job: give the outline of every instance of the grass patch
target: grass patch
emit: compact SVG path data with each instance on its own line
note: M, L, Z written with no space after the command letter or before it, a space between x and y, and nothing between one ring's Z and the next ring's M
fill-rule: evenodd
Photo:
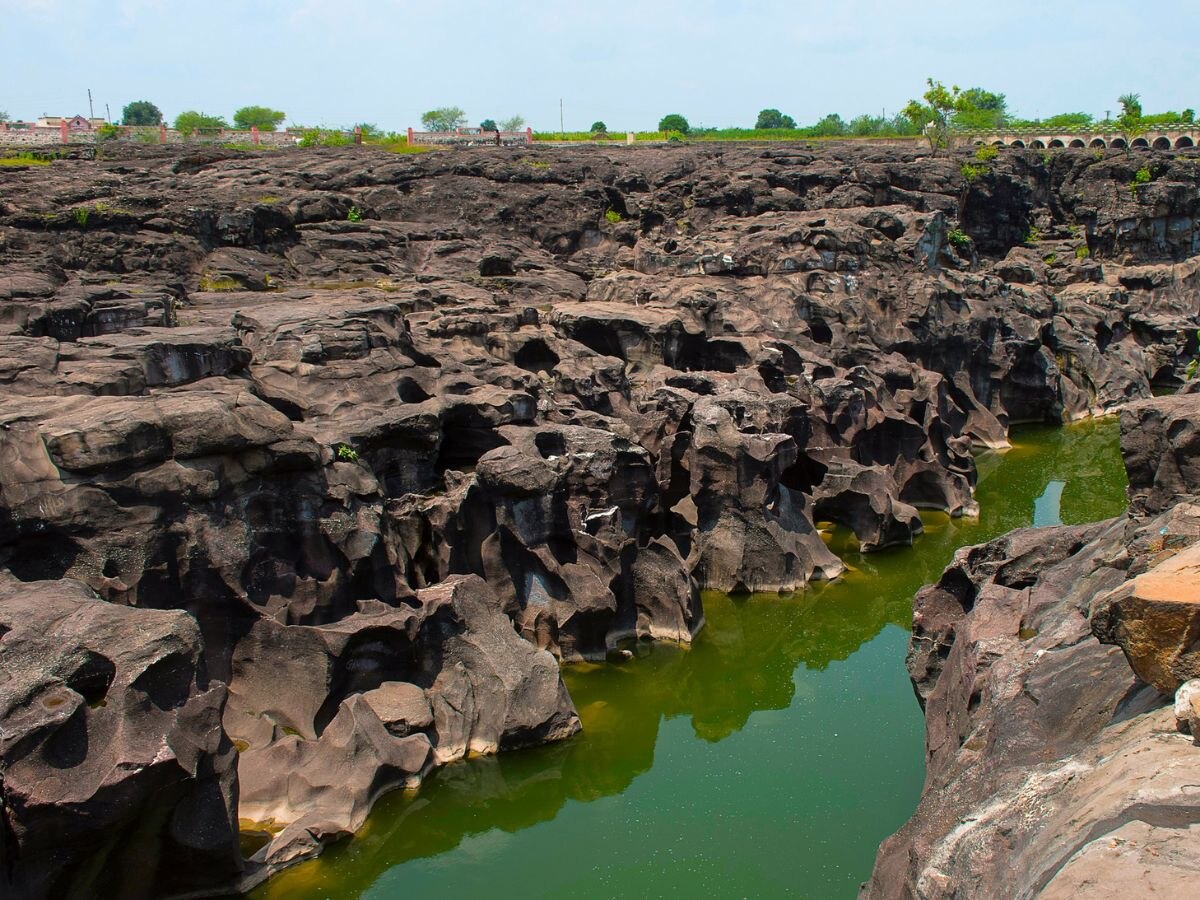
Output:
M38 157L30 153L20 154L0 157L0 167L19 167L34 166L45 167L51 165L51 160Z
M241 288L240 284L232 278L227 276L215 276L207 273L202 275L199 280L199 290L202 292L224 292L240 290Z
M622 215L614 209L610 208L605 213L605 219L612 224L616 224L622 221Z

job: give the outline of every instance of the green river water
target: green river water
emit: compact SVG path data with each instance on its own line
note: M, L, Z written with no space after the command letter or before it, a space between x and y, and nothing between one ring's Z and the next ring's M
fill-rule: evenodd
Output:
M980 455L979 520L953 520L937 513L925 516L926 530L913 547L860 556L840 535L834 539L852 570L841 580L789 596L705 594L706 626L689 649L668 645L642 646L630 663L569 666L563 673L584 725L582 734L562 744L459 762L434 773L416 795L395 794L381 800L360 835L275 878L251 896L256 900L311 898L490 897L738 897L787 895L811 898L852 898L870 872L878 844L913 814L923 782L923 720L904 667L913 595L921 585L936 580L957 549L1023 526L1092 521L1117 515L1125 509L1125 475L1120 459L1115 418L1056 428L1030 427L1014 431L1012 451Z

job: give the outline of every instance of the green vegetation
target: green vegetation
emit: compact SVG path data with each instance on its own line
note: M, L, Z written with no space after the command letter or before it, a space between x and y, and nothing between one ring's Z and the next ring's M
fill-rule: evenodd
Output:
M948 148L951 144L952 130L957 123L971 130L984 130L994 125L981 126L980 110L973 99L983 95L990 98L998 98L1003 106L1003 95L994 95L977 88L964 92L957 85L947 89L942 83L929 78L927 82L928 88L923 95L924 102L915 99L910 101L902 112L927 137L933 150ZM1003 121L1003 109L998 116L991 116L987 121Z
M28 153L20 153L22 154L11 155L0 157L0 167L50 166L51 160Z
M614 224L621 222L622 218L621 214L614 209L610 208L605 212L605 218L609 223Z
M1127 149L1131 149L1132 142L1146 132L1146 126L1139 94L1131 93L1122 96L1117 100L1121 107L1121 112L1116 123L1117 127L1125 138L1127 143Z
M755 129L796 129L796 123L792 117L782 113L777 109L769 108L761 110L758 114L755 125Z
M244 107L236 111L233 118L235 127L241 130L249 130L256 127L261 131L274 132L286 118L286 114L280 111L261 106L252 105Z
M121 129L116 125L105 123L97 128L95 133L97 142L110 142L118 139L121 133Z
M1087 259L1090 255L1090 251L1087 245L1081 245L1075 249L1074 253L1077 260Z
M227 122L223 117L211 115L196 111L189 110L180 113L175 119L173 125L174 129L185 134L189 134L196 131L202 132L207 131L218 131L229 127Z
M1131 193L1135 198L1138 197L1138 190L1151 182L1152 178L1152 173L1148 165L1144 165L1136 171L1130 184L1130 189Z
M1190 381L1194 378L1200 365L1200 355L1195 355L1185 368L1185 379ZM1200 330L1197 330L1195 336L1197 341L1200 345Z
M951 229L947 234L947 240L957 249L962 249L970 245L972 240L970 236L959 228Z
M1043 257L1043 262L1048 265L1053 265L1057 260L1057 254L1052 252Z
M201 292L225 292L238 290L242 287L236 280L231 277L225 276L217 276L206 273L199 277L198 287Z
M480 124L481 131L491 132L500 131L499 127L496 121L490 118L485 118Z
M1040 242L1042 239L1042 233L1037 226L1031 225L1024 237L1023 242L1029 244Z
M407 135L402 133L391 132L368 136L364 136L364 143L381 148L389 152L400 154L417 154L431 152L435 147L416 145L409 145Z
M333 445L333 449L336 457L339 461L352 462L358 461L359 455L355 449L346 443L338 443Z
M8 122L10 118L8 112L0 109L0 122Z
M337 146L343 146L353 143L351 139L341 131L319 128L310 128L304 130L298 143L300 147Z
M968 182L973 182L978 178L989 173L991 169L985 165L976 165L969 163L964 163L961 167L961 173Z
M467 120L465 113L461 108L454 106L447 106L428 111L421 116L422 124L426 131L445 132L453 131L465 124Z
M665 116L661 119L658 125L658 130L662 132L678 132L684 135L689 134L690 126L686 118L682 115L673 113Z
M976 160L980 162L989 162L997 158L999 154L999 148L988 145L980 145L976 150L974 155Z
M352 206L347 215L347 221L354 222L361 222L363 217L361 210L356 206Z
M525 128L526 124L524 117L518 114L505 119L500 120L499 125L499 130L505 132L516 132Z
M604 133L605 135L607 133L608 129L605 123L598 119L597 121L593 122L589 130L590 134L595 135Z
M162 123L163 117L159 108L153 103L147 100L139 100L127 104L122 111L122 124L129 126L156 126Z

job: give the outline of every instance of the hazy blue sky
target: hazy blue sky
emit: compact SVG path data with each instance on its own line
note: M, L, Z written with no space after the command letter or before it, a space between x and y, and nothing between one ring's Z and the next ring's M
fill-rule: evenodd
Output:
M759 108L776 107L807 124L827 113L893 112L922 91L925 77L1007 93L1010 108L1027 117L1081 109L1101 116L1126 91L1141 92L1146 111L1200 107L1200 72L1192 46L1200 20L1198 0L1051 2L1044 0L882 2L878 0L770 0L742 3L705 0L480 0L476 2L372 0L0 0L0 106L16 119L86 111L86 89L91 87L101 116L107 101L115 118L126 101L147 98L171 117L188 107L228 116L240 105L256 103L284 109L293 123L339 125L368 120L391 130L419 124L420 112L435 106L461 105L472 122L522 113L536 129L558 129L560 96L565 104L567 129L582 129L601 118L614 130L652 128L666 112L682 112L695 125L751 125Z

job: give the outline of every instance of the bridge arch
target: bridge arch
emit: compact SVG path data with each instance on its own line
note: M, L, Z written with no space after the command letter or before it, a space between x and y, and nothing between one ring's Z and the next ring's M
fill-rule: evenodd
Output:
M1075 148L1077 149L1086 147L1083 140L1077 138L1071 141L1068 146L1071 148Z
M1102 149L1106 147L1105 141L1101 138L1094 138L1089 145L1092 148L1098 148Z
M1005 142L1002 140L997 140L992 142L992 146L998 148L1002 148L1006 146Z
M1123 138L1118 137L1113 139L1110 144L1111 148L1116 149L1126 149L1128 146L1126 142Z
M1059 139L1052 139L1049 143L1048 147L1055 149L1059 149L1065 146L1063 141Z
M1039 139L1035 139L1030 142L1029 147L1032 149L1045 149L1046 145Z
M1181 149L1191 148L1196 145L1191 137L1185 135L1178 138L1175 143L1175 149Z
M1130 146L1135 149L1149 149L1150 145L1147 139L1139 137L1133 140Z
M1160 136L1154 140L1152 145L1154 149L1161 150L1171 150L1171 142L1169 138L1164 136Z
M1026 146L1024 142L1018 139L1014 139L1009 146L1016 148L1024 149Z

